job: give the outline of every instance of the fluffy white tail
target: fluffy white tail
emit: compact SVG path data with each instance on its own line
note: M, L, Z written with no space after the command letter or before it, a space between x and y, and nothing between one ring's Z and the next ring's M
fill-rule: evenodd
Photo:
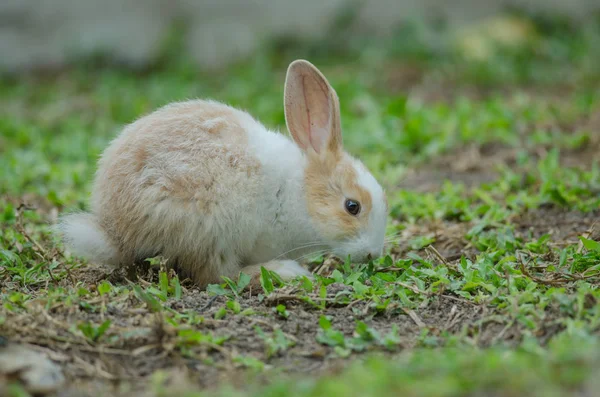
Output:
M88 213L76 213L62 217L57 227L57 229L69 251L74 254L95 263L104 264L115 264L118 252L110 242L102 229L93 215Z

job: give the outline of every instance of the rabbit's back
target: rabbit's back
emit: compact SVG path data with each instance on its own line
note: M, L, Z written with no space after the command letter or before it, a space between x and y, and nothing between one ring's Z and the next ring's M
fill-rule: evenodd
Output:
M248 151L248 135L259 133L265 128L246 113L216 102L202 101L191 101L169 105L131 124L110 146L101 158L92 196L92 209L99 222L119 252L121 262L129 262L160 254L170 258L171 263L176 263L190 276L197 280L215 281L218 274L235 273L239 261L238 254L249 250L255 242L247 234L260 228L260 201L264 179L260 161Z

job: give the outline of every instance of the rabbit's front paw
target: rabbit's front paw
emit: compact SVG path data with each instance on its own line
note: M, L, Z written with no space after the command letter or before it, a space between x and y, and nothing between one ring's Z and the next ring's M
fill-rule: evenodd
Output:
M259 278L261 273L260 269L263 267L278 274L284 281L292 280L299 276L304 276L312 278L312 273L303 267L297 262L293 260L274 260L262 264L247 266L240 271L249 275L253 278Z
M303 276L312 277L312 273L310 273L307 269L303 267L297 262L293 260L279 260L281 261L276 261L272 267L270 266L266 268L273 271L279 275L283 280L291 280L299 276Z

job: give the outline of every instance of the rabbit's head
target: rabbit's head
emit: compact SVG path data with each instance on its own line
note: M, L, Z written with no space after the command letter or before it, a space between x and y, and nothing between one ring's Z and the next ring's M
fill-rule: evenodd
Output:
M372 175L362 163L345 152L343 148L340 118L339 101L336 93L316 67L304 60L298 60L291 63L287 72L284 99L286 123L289 131L295 142L305 153L307 160L304 179L307 208L314 226L335 255L344 259L349 255L357 261L380 256L383 250L387 216L387 203L383 189Z

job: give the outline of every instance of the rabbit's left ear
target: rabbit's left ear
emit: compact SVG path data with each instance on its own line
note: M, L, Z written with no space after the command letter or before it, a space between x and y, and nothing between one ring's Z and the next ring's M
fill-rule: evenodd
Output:
M313 151L320 155L329 152L339 152L342 148L341 122L339 108L339 101L336 93L322 74L314 65L304 60L296 60L288 67L285 85L284 104L286 122L289 132L298 146L305 151Z

